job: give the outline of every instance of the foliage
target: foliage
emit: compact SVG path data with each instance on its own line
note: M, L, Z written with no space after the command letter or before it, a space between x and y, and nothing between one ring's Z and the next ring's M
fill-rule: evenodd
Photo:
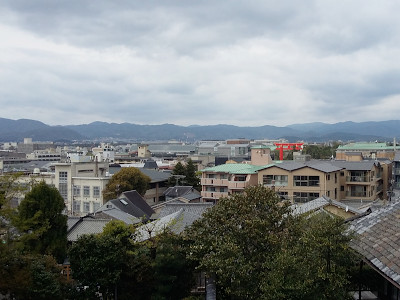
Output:
M48 185L43 181L38 184L34 185L31 191L27 193L18 208L18 214L14 222L17 228L23 233L20 239L20 245L25 252L30 253L44 254L53 255L59 261L63 261L66 253L67 239L67 216L62 214L65 207L64 201L59 192L56 188Z
M197 169L196 166L190 158L185 165L180 162L177 163L174 168L172 172L172 175L181 175L185 177L182 179L177 179L176 177L172 176L169 178L168 182L168 186L182 185L183 186L192 186L196 189L201 190L200 179L197 173Z
M51 256L35 255L24 255L14 250L1 252L0 259L0 264L3 268L0 268L0 293L9 295L16 299L63 299L63 289L65 282L62 277L60 270L55 261Z
M331 299L332 295L337 299L345 299L348 280L346 266L352 262L347 243L351 237L344 234L346 228L341 220L325 216L318 216L307 218L299 216L293 216L287 203L282 203L272 190L259 186L255 186L246 189L244 193L221 199L218 204L204 214L203 218L194 223L186 235L191 241L188 252L189 258L198 262L198 268L216 276L219 297L246 299Z
M126 191L135 190L143 196L146 192L149 187L151 180L148 176L142 173L138 168L131 167L123 168L111 177L111 178L103 192L103 196L105 200L109 200L117 198L121 193Z
M315 145L304 145L302 153L311 155L312 160L313 159L329 159L336 156L336 150L338 146L338 144L334 144L333 146Z
M82 291L81 296L96 297L96 293L100 292L105 297L113 297L117 291L118 299L179 299L189 294L193 281L192 273L193 269L191 265L186 259L186 254L180 238L170 233L165 233L150 240L139 243L132 241L135 234L134 229L130 226L125 225L121 222L112 221L108 223L101 235L89 235L79 238L77 242L72 245L69 252L73 276L77 283L77 288ZM86 290L82 288L88 286Z

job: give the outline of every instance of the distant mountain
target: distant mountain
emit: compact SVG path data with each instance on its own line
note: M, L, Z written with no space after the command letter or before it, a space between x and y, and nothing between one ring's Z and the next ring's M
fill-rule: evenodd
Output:
M255 127L242 127L224 124L203 126L198 125L186 126L180 126L171 124L153 125L141 125L129 123L117 123L95 122L89 124L60 126L50 126L38 121L25 119L15 120L0 118L0 141L22 141L24 137L30 137L35 141L80 140L130 140L134 141L167 140L175 139L184 141L228 139L244 138L251 139L274 139L285 138L291 141L321 142L330 140L359 141L391 140L400 136L400 120L396 120L377 122L364 122L360 123L350 122L344 122L329 124L319 122L313 123L295 124L284 127L280 127L267 125Z
M21 142L26 137L31 137L35 141L39 141L76 140L81 140L85 138L77 132L63 126L50 126L38 121L23 119L17 120L13 120L2 118L0 118L0 142L12 141Z

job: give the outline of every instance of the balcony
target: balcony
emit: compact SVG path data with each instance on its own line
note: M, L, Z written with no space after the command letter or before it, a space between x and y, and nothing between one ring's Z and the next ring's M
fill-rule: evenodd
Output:
M351 191L347 191L346 194L347 197L353 197L364 198L368 197L367 194L367 192L363 192Z
M248 181L229 181L228 184L228 189L232 190L243 189L244 189L251 185L250 184Z
M224 179L206 178L201 178L201 185L221 186L228 186L228 179Z
M371 180L370 176L347 176L346 178L346 182L353 183L369 183Z
M228 192L221 192L205 191L201 191L201 195L203 198L214 199L218 199L222 197L226 197L228 196Z

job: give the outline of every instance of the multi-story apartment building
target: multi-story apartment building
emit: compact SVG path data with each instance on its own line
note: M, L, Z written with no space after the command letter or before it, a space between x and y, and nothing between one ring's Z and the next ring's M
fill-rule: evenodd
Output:
M339 178L342 168L334 166L329 163L321 161L308 161L304 162L284 161L284 162L270 166L258 172L258 183L274 189L280 195L282 199L290 200L294 203L302 203L310 201L325 195L336 200L340 200L339 195L340 185Z
M396 151L396 153L393 162L393 188L396 189L400 189L400 151Z
M356 153L361 154L363 159L376 159L380 158L389 159L393 160L395 154L396 146L391 146L386 143L351 143L339 146L336 151L336 160L349 160L348 156Z

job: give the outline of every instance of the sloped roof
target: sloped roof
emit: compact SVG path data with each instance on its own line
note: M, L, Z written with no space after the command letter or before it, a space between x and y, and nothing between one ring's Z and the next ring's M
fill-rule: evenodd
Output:
M197 196L195 199L201 196L199 192L195 190L194 190L192 186L175 186L167 188L164 192L163 195L167 197L175 198L180 197L185 197L187 195L195 193Z
M258 171L272 165L259 166L255 166L250 164L222 164L224 165L219 165L214 167L203 169L202 172L213 172L217 173L219 172L223 173L238 174L257 174Z
M191 213L200 217L207 209L211 208L214 204L206 202L202 203L169 203L164 206L160 212L159 218L172 214L180 210L186 211Z
M308 167L325 173L329 173L338 171L342 169L342 167L339 167L332 164L331 161L310 160L312 161L306 161L302 162L296 161L283 161L280 163L273 166L289 171L291 171L299 169Z
M73 242L77 240L81 235L88 234L97 234L103 232L103 230L106 224L112 220L108 219L102 219L84 218L80 218L80 220L76 223L68 230L67 237L68 241L72 241Z
M395 202L374 211L363 217L356 219L351 222L350 230L355 232L356 237L351 241L350 246L362 255L369 263L373 267L400 289L400 202Z
M122 221L127 224L136 224L141 222L142 220L123 211L115 208L109 208L93 214L94 219L95 218L104 219L109 219L118 220Z
M290 206L294 215L297 215L306 213L322 209L326 206L331 205L333 205L346 211L350 211L352 213L356 215L362 214L364 212L363 211L356 209L338 201L329 198L325 196L323 196L303 204L294 204Z
M141 172L151 178L151 183L153 183L167 181L171 175L171 173L170 172L166 172L160 171L154 169L138 168Z
M201 217L181 209L173 214L170 214L152 222L143 225L137 228L136 232L136 236L135 240L139 242L143 241L162 233L167 229L168 229L177 234L181 233L186 227L191 225L196 220Z
M153 209L151 208L143 198L135 189L131 191L127 191L122 193L118 199L110 200L116 207L125 212L135 217L140 218L144 216L148 218L154 213ZM128 204L123 203L120 199L125 199Z
M379 165L379 162L374 160L353 161L352 161L332 160L332 164L339 167L344 168L347 170L352 171L350 170L359 171L366 171L371 170L374 166L375 165Z

